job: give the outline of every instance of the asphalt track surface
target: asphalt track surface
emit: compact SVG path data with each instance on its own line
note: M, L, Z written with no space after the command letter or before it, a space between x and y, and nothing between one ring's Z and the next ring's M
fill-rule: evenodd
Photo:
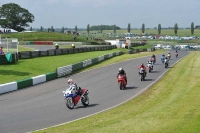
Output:
M55 46L53 45L21 45L21 46L29 48L34 48L34 49L39 51L43 51L51 49L55 49ZM85 47L94 47L94 45L76 45L75 44L76 48ZM68 46L71 46L69 43ZM63 45L58 45L61 46ZM100 46L102 45L97 45Z
M157 55L157 61L152 72L147 74L146 81L140 81L138 73L138 66L142 63L146 63L149 57L145 57L134 59L129 60L110 65L96 69L76 74L70 76L78 85L89 90L90 105L87 107L80 105L71 110L66 107L62 91L66 89L67 85L67 79L70 77L65 77L48 82L44 83L21 90L1 95L0 98L0 133L20 133L27 132L44 128L67 122L96 113L117 105L135 96L139 93L144 90L167 70L171 68L164 68L164 64L161 63L160 59L160 55ZM128 79L127 89L123 90L120 90L117 83L116 76L119 67L123 67L126 71ZM179 57L175 58L173 53L170 62L170 66L189 53L186 51L179 51Z

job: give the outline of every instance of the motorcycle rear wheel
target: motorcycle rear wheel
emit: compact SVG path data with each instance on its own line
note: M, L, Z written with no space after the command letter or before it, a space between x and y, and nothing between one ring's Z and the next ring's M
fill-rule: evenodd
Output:
M82 100L82 104L85 106L88 106L89 104L89 99L88 95L84 95L84 97L82 97L81 102Z

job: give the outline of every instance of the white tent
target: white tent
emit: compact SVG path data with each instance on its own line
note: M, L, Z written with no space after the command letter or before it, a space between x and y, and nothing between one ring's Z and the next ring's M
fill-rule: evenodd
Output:
M4 31L9 30L10 30L11 33L15 33L19 31L17 31L12 29L6 28L4 28L0 27L1 32L5 33L4 32Z

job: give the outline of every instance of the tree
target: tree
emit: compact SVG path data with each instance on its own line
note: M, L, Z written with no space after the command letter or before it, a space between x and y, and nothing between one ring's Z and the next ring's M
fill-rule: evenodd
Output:
M127 30L128 32L129 34L131 30L131 26L129 22Z
M141 29L143 34L145 31L145 24L143 22L142 27Z
M77 24L75 27L75 31L77 32Z
M100 33L104 32L103 31L103 26L101 24L100 29Z
M90 25L88 23L87 28L87 33L89 34L90 29Z
M25 27L29 27L29 24L27 23L32 23L34 20L34 16L26 9L22 8L18 5L14 3L10 3L2 5L2 7L0 7L0 18L3 18L3 20L0 20L0 23L1 27L13 29L20 32L25 30Z
M191 33L193 36L194 32L194 22L192 22L191 25Z
M160 36L161 32L161 24L158 24L158 33Z
M178 24L176 22L174 26L174 31L175 35L177 35L178 29Z
M114 33L116 33L116 25L113 26Z
M54 32L54 29L52 25L51 28L51 32Z
M64 33L64 27L61 28L61 33Z
M32 31L32 25L30 28L30 31Z
M40 32L43 32L43 27L41 25L40 30Z

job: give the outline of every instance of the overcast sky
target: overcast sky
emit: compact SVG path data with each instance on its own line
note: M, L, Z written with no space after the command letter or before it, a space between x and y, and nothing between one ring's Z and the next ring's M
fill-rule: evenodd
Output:
M67 27L68 28L74 28L76 24L78 28L86 28L88 23L90 26L97 25L114 25L118 26L122 28L127 28L129 22L131 24L131 28L141 28L143 22L146 28L153 28L158 26L159 23L163 27L173 27L176 22L179 27L190 27L192 21L196 25L200 25L200 0L0 0L0 7L4 4L11 3L15 3L28 10L33 14L35 18L34 22L29 25L35 28L40 28L42 25L45 29L52 26L55 28Z

